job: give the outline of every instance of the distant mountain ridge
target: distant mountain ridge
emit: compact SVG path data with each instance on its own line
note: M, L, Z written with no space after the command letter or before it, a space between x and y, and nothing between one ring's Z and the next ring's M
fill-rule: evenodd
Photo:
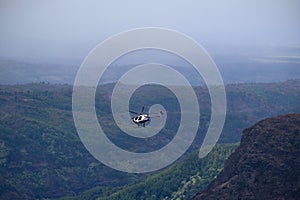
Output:
M291 79L296 79L300 77L300 60L297 56L293 57L278 58L278 57L265 58L265 57L256 58L249 55L245 56L235 54L233 55L219 55L213 56L214 60L218 67L225 83L268 82L285 81ZM1 58L0 56L0 84L22 84L43 82L55 84L73 84L78 70L80 66L80 61L76 64L53 64L50 62L40 62L24 61ZM144 63L143 61L139 63L130 63L114 65L111 66L107 69L102 77L102 83L109 83L116 82L124 74L133 67ZM200 75L196 73L192 66L174 62L172 63L161 63L171 66L185 76L190 81L192 85L205 85ZM299 55L296 51L295 55Z
M223 171L218 175L217 179L210 184L207 189L197 194L192 200L240 199L266 199L264 200L273 199L299 199L300 195L300 114L289 114L287 115L282 115L264 120L245 130L239 147L236 150L228 159L225 164Z

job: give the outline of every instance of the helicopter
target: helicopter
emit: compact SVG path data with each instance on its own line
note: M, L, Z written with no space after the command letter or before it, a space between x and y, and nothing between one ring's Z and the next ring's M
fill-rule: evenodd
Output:
M141 127L145 127L147 122L150 122L151 120L151 118L157 118L161 117L164 114L161 110L159 114L160 115L155 116L151 116L148 114L143 113L144 111L144 106L143 106L140 112L141 113L138 113L134 111L129 111L130 113L135 114L135 116L131 118L134 123L138 125L138 127L143 126Z

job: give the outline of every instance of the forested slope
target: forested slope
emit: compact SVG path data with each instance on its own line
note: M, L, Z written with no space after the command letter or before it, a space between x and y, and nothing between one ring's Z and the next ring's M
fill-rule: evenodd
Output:
M140 176L119 172L106 167L90 155L84 147L77 135L72 116L71 103L72 89L70 85L29 84L25 85L0 85L0 161L1 199L24 198L36 198L49 197L53 198L78 194L88 189L98 186L120 186L140 180ZM238 84L226 86L228 107L225 127L219 142L238 142L241 136L241 131L260 119L280 114L295 112L300 112L300 80L294 80L281 83L255 84ZM142 151L158 149L169 142L174 135L178 121L178 106L173 95L160 88L149 86L139 89L133 96L132 110L138 110L142 104L146 107L158 102L165 105L171 122L159 136L141 141L134 138L130 138L123 133L114 125L110 111L110 95L113 85L101 86L97 92L96 99L101 105L95 104L99 120L102 124L111 140L122 147L132 151ZM209 122L210 110L210 103L208 94L206 89L198 86L195 90L198 96L201 109L201 118L198 136L191 149L198 149Z

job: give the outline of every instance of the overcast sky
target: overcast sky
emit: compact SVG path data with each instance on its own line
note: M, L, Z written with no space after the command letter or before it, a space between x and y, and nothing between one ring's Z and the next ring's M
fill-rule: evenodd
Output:
M252 45L257 46L271 45L300 46L300 0L189 0L185 1L173 0L153 0L149 1L135 0L118 1L114 0L85 1L67 0L29 0L25 1L9 0L0 0L0 57L8 57L38 59L82 60L93 47L111 35L133 28L154 26L172 29L182 32L192 37L205 47L231 45Z

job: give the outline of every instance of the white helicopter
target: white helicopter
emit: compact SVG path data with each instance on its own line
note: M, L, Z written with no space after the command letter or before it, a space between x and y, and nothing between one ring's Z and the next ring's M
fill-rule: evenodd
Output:
M161 117L164 114L161 110L159 114L160 115L152 116L151 116L148 114L143 113L144 109L144 106L143 106L140 113L139 113L132 111L128 111L131 113L137 115L133 117L132 116L132 120L136 125L137 123L138 127L142 126L145 127L147 122L150 122L151 120L151 118L157 118Z

